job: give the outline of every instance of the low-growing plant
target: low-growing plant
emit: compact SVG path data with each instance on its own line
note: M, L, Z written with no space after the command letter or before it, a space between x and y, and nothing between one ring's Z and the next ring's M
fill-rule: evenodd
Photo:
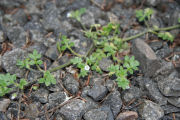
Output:
M69 12L67 16L73 18L74 18L78 21L80 22L81 20L81 16L86 12L86 8L82 8L78 10L72 11L70 13Z
M44 74L38 81L48 86L52 84L56 84L56 80L51 73L72 64L79 69L79 77L85 77L90 73L88 72L94 71L98 72L102 74L103 72L99 66L100 61L104 58L112 59L113 63L108 69L110 71L108 72L109 76L115 75L118 87L125 89L129 88L129 80L127 79L128 75L133 75L134 71L138 70L139 63L134 56L129 57L127 53L123 59L119 59L117 55L122 52L129 49L128 41L139 37L147 33L152 33L156 35L160 38L168 41L173 42L174 38L169 32L162 32L165 31L171 31L169 30L180 28L180 24L172 26L163 28L159 28L156 26L151 27L147 24L151 19L151 15L153 14L153 10L149 8L144 9L146 10L136 10L136 16L139 22L144 22L147 27L147 30L132 36L125 38L119 38L120 29L120 25L115 23L110 23L104 26L98 24L92 25L90 29L83 31L85 36L93 41L93 45L90 49L85 55L81 55L77 53L73 50L74 43L64 35L60 36L61 41L57 43L57 47L58 51L62 54L68 49L75 57L68 62L62 65L46 70L41 69L40 65L44 63L41 59L41 56L35 49L32 54L30 54L23 60L17 60L17 64L20 68L24 68L36 72L40 72ZM11 75L9 73L5 74L0 74L0 97L10 92L13 86L18 88L22 90L27 83L25 79L20 79L18 83L15 75ZM70 12L69 17L74 18L81 23L81 15L85 13L86 9L82 7L82 9ZM180 23L180 17L177 21Z
M33 70L31 67L35 65L37 66L35 67L39 68L37 69L43 73L43 77L39 79L39 83L45 83L46 86L48 86L52 84L56 84L56 81L52 74L51 75L50 71L46 70L42 70L39 65L43 64L43 61L41 59L41 54L38 53L37 50L34 50L32 54L29 54L27 58L24 59L26 60L19 60L17 61L17 65L21 67L19 68L25 68L31 70Z
M56 84L56 80L50 72L51 71L44 71L43 77L39 79L39 83L43 83L47 86L51 85L52 84Z
M6 74L0 74L0 96L3 96L11 91L13 87L15 87L21 89L21 90L25 88L24 87L27 83L28 82L24 79L20 79L19 84L17 81L16 75L11 75L8 73Z

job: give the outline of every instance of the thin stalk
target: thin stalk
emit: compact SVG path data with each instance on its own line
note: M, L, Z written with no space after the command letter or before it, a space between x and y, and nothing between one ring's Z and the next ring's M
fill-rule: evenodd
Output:
M176 25L168 27L163 28L153 29L153 31L166 31L174 29L180 28L180 24Z
M77 53L73 50L72 49L72 48L67 45L66 44L67 47L71 52L72 53L77 56L79 57L83 57L83 56Z
M180 24L172 26L163 28L158 28L154 29L156 28L152 29L149 29L141 33L137 34L133 36L122 39L123 42L125 42L139 37L145 34L150 32L155 34L156 32L161 31L166 31L175 29L180 28Z
M48 71L53 72L54 72L67 66L71 64L71 61L68 62L64 64L53 68Z
M36 65L36 67L37 67L39 71L43 72L45 71L41 69L39 65Z
M149 32L148 30L143 32L130 37L122 39L123 42L131 40L139 37Z
M71 61L68 62L62 65L60 65L49 70L50 72L54 72L65 67L70 65L71 63ZM86 56L87 56L93 51L94 47L94 45L92 45L92 46L86 54L86 55L82 57L86 58Z

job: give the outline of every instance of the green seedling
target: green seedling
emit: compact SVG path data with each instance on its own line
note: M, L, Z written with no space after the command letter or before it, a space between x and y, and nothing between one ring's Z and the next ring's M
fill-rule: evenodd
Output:
M164 40L166 40L172 42L173 42L174 38L174 37L171 33L167 32L160 32L159 34L158 32L158 37Z
M0 96L3 96L8 93L12 90L12 86L17 87L21 89L24 89L24 86L27 85L27 81L25 79L21 79L19 83L17 83L16 79L16 75L11 75L8 73L6 74L0 74Z
M68 12L68 17L74 18L78 21L80 22L81 20L81 16L86 12L86 8L81 8L81 9L74 11L73 11L69 13Z
M139 22L142 22L146 20L146 19L149 20L150 20L151 15L154 13L152 9L148 8L144 9L146 10L136 10L136 17L138 18Z
M109 75L111 76L112 75L116 75L117 79L116 77L116 81L119 88L120 87L124 89L130 88L129 87L129 80L127 80L127 70L122 67L123 66L115 65L111 65L109 68Z
M52 84L56 84L56 80L52 74L51 75L50 71L45 71L43 76L44 77L39 79L39 83L43 83L47 86L51 85Z
M24 60L18 60L16 65L20 67L21 68L25 68L29 69L30 67L30 66L34 65L38 66L42 64L43 64L42 60L40 60L41 56L42 55L38 54L37 50L34 50L33 53L28 55L28 56L29 57Z
M83 62L82 58L76 57L72 59L71 60L72 64L76 65L78 69L79 67L80 71L79 77L83 77L87 76L90 68L87 64L83 63Z
M139 62L136 60L135 60L134 56L130 57L126 55L124 58L123 67L127 69L127 73L128 72L131 74L133 74L134 71L138 70Z

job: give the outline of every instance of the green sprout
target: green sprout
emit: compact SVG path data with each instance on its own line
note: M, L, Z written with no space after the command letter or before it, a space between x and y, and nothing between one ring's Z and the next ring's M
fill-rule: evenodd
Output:
M12 90L12 86L17 87L21 89L24 89L24 86L27 85L27 81L24 79L20 79L20 81L18 84L16 80L16 75L11 75L8 73L6 74L0 74L0 96L3 96L8 93Z
M17 60L17 64L15 64L21 68L25 68L30 69L30 66L35 65L38 67L39 67L39 65L43 64L42 60L40 60L41 56L42 55L38 54L37 50L34 50L33 53L28 55L28 56L29 57L24 60Z
M52 74L51 75L50 71L45 71L43 76L44 77L39 79L39 83L45 83L46 86L48 86L52 84L56 84L56 80Z
M136 17L138 18L139 22L143 22L144 21L147 19L149 20L151 16L154 12L152 9L148 8L144 9L146 10L136 10Z
M68 15L68 17L74 18L78 21L80 22L81 20L81 16L86 12L86 8L81 8L81 9L74 11L70 12Z
M90 69L88 65L84 63L83 62L82 58L76 57L72 59L71 60L72 64L76 65L78 69L79 67L80 71L79 77L84 77L88 75L88 73L89 69Z
M173 42L174 38L174 37L171 33L167 32L160 32L159 34L158 32L158 37L164 40L166 40L172 42Z

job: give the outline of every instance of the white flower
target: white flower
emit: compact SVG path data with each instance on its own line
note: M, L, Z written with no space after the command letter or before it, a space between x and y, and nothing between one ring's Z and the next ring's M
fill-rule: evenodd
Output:
M12 100L16 98L17 96L16 92L15 94L14 92L11 97Z
M72 17L71 12L68 12L67 14L67 18Z
M89 71L90 68L87 64L84 69L87 71Z
M130 88L129 84L126 88L126 89L130 89Z

